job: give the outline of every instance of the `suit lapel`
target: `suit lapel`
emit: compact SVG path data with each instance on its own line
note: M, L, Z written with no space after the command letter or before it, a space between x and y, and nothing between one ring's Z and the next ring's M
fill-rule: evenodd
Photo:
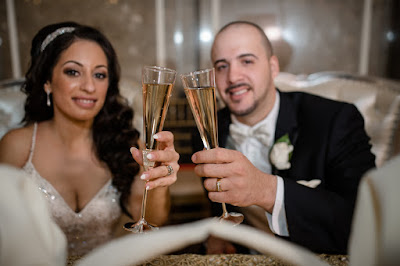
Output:
M296 143L298 135L297 113L295 104L289 96L289 94L282 92L278 90L280 97L280 103L278 117L276 126L274 142L285 134L289 134L289 138L293 146L296 147ZM272 165L272 170L273 174L284 174L288 170L280 170L276 169L274 165Z

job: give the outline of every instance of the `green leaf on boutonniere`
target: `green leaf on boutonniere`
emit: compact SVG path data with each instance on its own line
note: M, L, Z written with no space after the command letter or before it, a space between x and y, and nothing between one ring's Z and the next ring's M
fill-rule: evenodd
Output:
M276 143L274 144L282 142L289 144L287 145L292 145L290 140L289 135L287 132L286 134L282 136L274 142ZM293 151L289 153L289 162L291 159L292 155Z
M288 133L286 133L286 134L282 136L278 139L275 141L275 143L284 142L288 144L291 144Z

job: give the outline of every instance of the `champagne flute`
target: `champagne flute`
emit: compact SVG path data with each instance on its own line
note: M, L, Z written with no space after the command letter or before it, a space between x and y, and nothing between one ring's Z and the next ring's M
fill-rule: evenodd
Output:
M144 128L143 132L144 136L145 148L142 152L143 154L143 162L144 170L146 171L156 166L154 162L148 160L147 155L150 152L157 149L157 143L153 137L157 132L162 131L170 100L170 98L176 75L176 71L171 69L155 66L144 66L142 70L143 103L143 124ZM129 222L124 225L125 229L134 233L142 233L146 231L158 230L158 227L149 223L145 220L145 216L147 197L147 190L145 186L143 196L141 210L141 219L135 223Z
M182 74L181 77L185 93L194 117L205 149L207 150L218 147L217 111L216 105L215 82L215 74L213 68L193 72L186 74ZM228 212L226 208L226 204L222 203L223 214L218 219L232 222L236 225L241 223L244 218L243 214L234 212Z

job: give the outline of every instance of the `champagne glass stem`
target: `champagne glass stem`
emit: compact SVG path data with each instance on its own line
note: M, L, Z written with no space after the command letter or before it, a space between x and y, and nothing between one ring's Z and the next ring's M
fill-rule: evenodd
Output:
M155 162L149 161L147 157L147 155L153 150L151 149L146 149L142 151L143 161L144 170L147 171L153 168L155 164ZM144 221L146 209L147 197L148 192L146 187L148 181L146 181L144 189L142 202L141 213L141 219L143 219Z
M223 211L223 215L225 218L228 214L226 206L226 205L223 201L222 206Z
M148 182L146 182L143 194L142 202L141 211L141 219L145 219L146 208L147 196L148 192L146 187L147 183Z
M148 191L146 187L147 187L147 180L144 187L143 198L142 196L141 214L141 218L135 223L130 222L125 224L124 227L127 231L130 231L134 233L142 233L149 230L156 230L159 228L157 227L152 225L145 220L146 208L147 199ZM152 162L147 159L147 154L152 151L151 149L147 149L142 151L143 157L143 162L144 170L147 171L155 166L155 162Z

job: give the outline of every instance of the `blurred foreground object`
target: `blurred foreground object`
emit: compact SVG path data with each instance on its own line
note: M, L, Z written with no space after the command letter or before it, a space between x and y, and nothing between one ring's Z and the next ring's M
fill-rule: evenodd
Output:
M264 254L270 254L290 265L302 265L306 266L329 265L315 254L305 248L281 239L246 225L240 224L234 227L230 222L220 221L211 217L203 220L181 225L163 227L160 230L138 235L132 234L112 241L94 250L79 260L75 265L80 266L103 265L135 265L140 264L164 254L168 254L187 246L196 243L200 243L204 241L211 235L247 246Z
M0 165L0 228L0 265L47 265L52 266L65 265L67 253L66 244L66 238L60 229L51 218L46 201L42 194L30 179L26 177L24 172L15 168L4 165Z
M400 186L400 156L397 156L379 169L370 171L365 174L360 184L353 221L352 232L349 243L350 265L400 265L400 255L399 251L400 243L400 210L399 206L400 200L400 196L398 189Z

